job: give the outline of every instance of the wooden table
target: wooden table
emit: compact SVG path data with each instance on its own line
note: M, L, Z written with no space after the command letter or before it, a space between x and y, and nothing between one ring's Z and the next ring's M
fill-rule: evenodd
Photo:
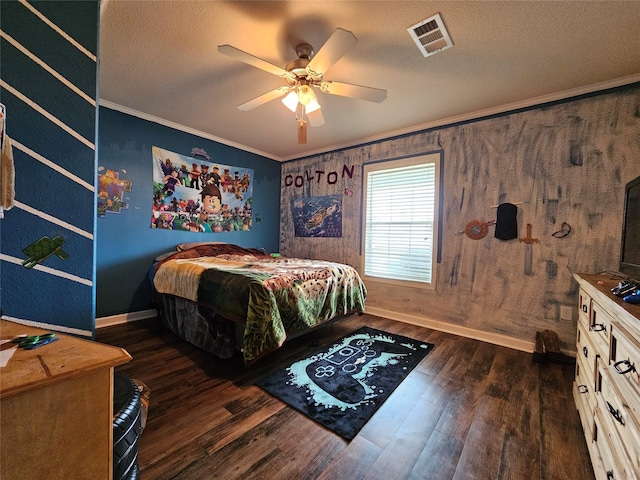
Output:
M63 334L55 333L59 340L33 350L17 349L5 367L0 369L0 477L4 480L35 478L58 479L112 479L113 368L131 360L131 356L123 349ZM0 319L0 339L11 339L21 334L36 335L47 331Z

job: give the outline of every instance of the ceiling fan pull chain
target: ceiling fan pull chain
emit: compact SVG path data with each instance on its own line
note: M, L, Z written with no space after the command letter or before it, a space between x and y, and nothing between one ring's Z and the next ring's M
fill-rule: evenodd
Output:
M304 120L298 120L298 143L301 144L306 144L307 142L307 122Z

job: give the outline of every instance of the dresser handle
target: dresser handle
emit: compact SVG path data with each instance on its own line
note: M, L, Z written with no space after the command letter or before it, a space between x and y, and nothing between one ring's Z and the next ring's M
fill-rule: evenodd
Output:
M612 470L610 470L606 472L607 478L607 480L614 480L615 478Z
M587 346L583 346L583 352L584 356L588 358L588 350Z
M588 389L587 385L581 384L582 385L578 385L578 390L580 394L583 394L588 393Z
M628 360L622 360L617 362L613 364L613 366L617 373L620 374L624 374L635 371L635 366ZM619 368L619 365L626 365L626 369L623 370Z
M597 331L595 332L602 331L606 331L606 326L603 324L594 324L588 329L591 331Z
M585 303L582 307L582 311L585 313L589 312L588 311L588 308L586 304Z
M622 425L624 425L624 422L620 414L619 410L615 409L609 402L605 402L609 411L609 412L615 419L617 421Z

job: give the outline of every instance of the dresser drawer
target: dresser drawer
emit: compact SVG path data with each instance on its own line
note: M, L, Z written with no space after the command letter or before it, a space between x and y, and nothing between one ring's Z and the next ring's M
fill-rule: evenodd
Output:
M590 324L590 319L591 297L581 288L579 291L579 305L578 303L579 310L578 321L578 325L582 324L585 329L588 329Z
M576 381L573 385L573 396L583 429L584 435L588 446L593 441L594 413L596 403L595 393Z
M620 443L619 438L608 429L600 409L596 409L596 414L594 418L594 442L598 455L598 461L593 464L597 463L600 468L593 468L597 480L627 480L637 478L634 473L625 454L623 446Z
M610 314L595 301L592 299L590 304L589 331L590 337L603 356L608 355L609 349L609 341L611 326L613 320Z
M640 418L640 373L638 370L640 367L640 342L635 338L618 322L614 322L612 326L609 366L609 371L613 380L619 388L629 403L629 408L633 411L636 418Z
M576 344L576 380L580 375L580 382L586 384L592 392L595 390L595 382L598 356L598 352L595 346L591 340L590 335L586 328L579 324L578 326Z
M620 444L616 446L619 457L623 458L625 453L629 462L627 467L634 476L629 478L640 478L640 431L633 414L612 380L611 375L604 371L600 372L601 380L600 391L598 397L598 410L601 412L603 423L608 433Z
M593 412L597 405L596 396L596 377L598 357L596 351L582 327L580 324L578 327L578 338L576 344L577 349L576 356L576 365L574 391L573 393L585 433L585 438L590 438L593 433Z

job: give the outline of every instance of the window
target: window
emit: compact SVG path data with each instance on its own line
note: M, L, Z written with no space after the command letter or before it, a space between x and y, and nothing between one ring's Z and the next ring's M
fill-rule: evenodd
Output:
M437 219L439 192L439 172L440 154L436 153L423 156L364 165L364 184L363 269L365 280L393 283L410 281L413 286L424 288L435 288L435 260L437 256Z

